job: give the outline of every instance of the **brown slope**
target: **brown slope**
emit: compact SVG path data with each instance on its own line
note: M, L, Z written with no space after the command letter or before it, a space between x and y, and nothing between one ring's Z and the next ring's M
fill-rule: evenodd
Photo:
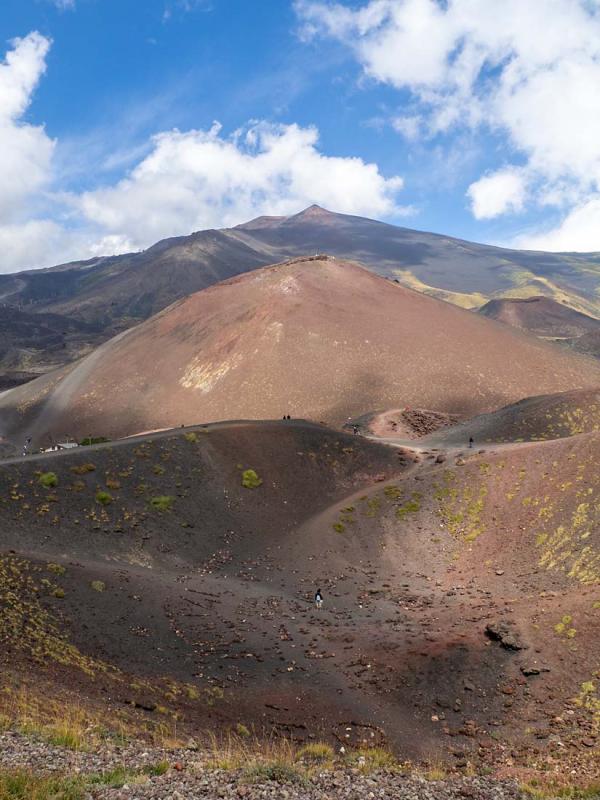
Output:
M232 276L280 260L268 248L257 243L253 248L221 231L209 230L182 237L165 240L142 252L63 265L50 269L26 271L15 275L0 276L0 298L5 304L3 314L6 318L28 315L29 327L15 326L5 340L5 363L0 362L0 378L10 379L14 372L47 372L58 365L72 362L117 333L147 318L180 298ZM38 326L42 331L50 320L54 329L69 331L79 325L87 336L65 336L66 347L58 352L51 337L40 336L31 354L30 333Z
M566 306L550 298L544 297L531 297L525 299L503 298L491 300L478 310L485 316L542 337L557 338L573 338L581 336L589 332L600 330L600 321Z
M404 758L442 757L472 762L500 759L530 763L533 746L546 769L561 769L560 761L595 756L594 705L599 699L594 675L600 654L598 477L599 438L593 434L549 443L493 448L464 460L450 450L445 464L400 467L396 450L301 422L218 425L0 466L0 514L0 590L6 613L0 620L4 682L25 664L32 690L46 682L49 698L65 685L78 690L83 706L97 697L115 718L138 703L138 714L149 726L178 711L180 731L229 730L238 723L300 738L319 736L347 745L391 743ZM241 487L241 468L253 467L264 482L253 491ZM511 648L485 636L488 625L513 632ZM325 592L325 608L317 614L310 600L317 585ZM151 506L153 496L172 497L171 509L162 513ZM53 471L58 483L47 489L39 481L40 472ZM95 499L98 488L109 492L113 501L103 507Z
M479 415L460 424L440 430L427 437L427 442L463 446L473 437L474 443L538 441L563 438L580 434L600 431L600 389L573 391L555 394L530 397L487 414Z
M32 694L44 679L49 686L48 698L67 686L80 692L83 706L98 698L114 722L136 702L149 709L144 721L161 726L179 706L198 733L242 722L259 730L304 721L297 729L308 732L339 727L340 714L372 724L374 709L340 679L332 661L313 661L303 653L309 639L296 630L296 641L281 638L280 626L302 627L307 622L315 634L323 633L320 620L311 620L315 573L299 574L287 553L303 522L348 494L403 471L403 459L397 451L310 423L277 422L227 425L162 435L0 465L0 496L14 499L0 504L0 638L3 644L0 660L5 685L15 678L21 685L26 676ZM254 468L263 483L255 490L242 487L242 469ZM171 510L159 511L151 505L153 496L171 498ZM45 489L39 475L52 471L55 485ZM303 665L294 675L286 669L294 658ZM112 498L104 506L96 500L100 489ZM292 705L285 708L273 710L287 694ZM332 554L327 570L335 571L336 554ZM166 706L164 712L151 713L157 705Z
M27 430L39 440L46 436L102 434L112 437L162 427L223 419L281 417L284 413L338 424L376 407L414 406L469 416L535 392L599 385L600 367L581 357L575 356L470 313L399 286L349 262L322 258L297 260L232 279L181 301L148 321L110 341L74 367L19 388L2 397L0 403L7 432L21 436Z
M406 477L395 513L388 511L382 524L387 530L387 558L394 560L394 548L422 563L448 600L448 609L435 599L425 631L439 647L454 636L464 642L475 641L476 632L491 622L497 635L505 628L518 648L505 640L505 650L497 639L488 645L488 656L470 670L470 692L459 697L463 714L465 699L486 691L485 679L494 660L503 650L510 655L494 688L486 693L490 701L503 695L501 716L493 711L486 718L502 737L514 738L516 750L531 757L531 747L552 748L551 740L558 736L571 756L585 749L580 742L597 749L598 699L597 666L600 655L600 487L597 460L600 454L599 434L585 434L571 438L532 444L492 446L474 455L449 450L444 465ZM438 575L430 571L440 557L447 565ZM446 714L446 725L455 730L454 714ZM589 753L598 770L597 750ZM415 650L422 644L415 636Z
M395 279L409 287L465 307L478 308L487 298L511 292L515 296L546 294L593 315L600 313L597 301L599 254L557 254L507 250L426 232L407 229L356 216L333 213L314 205L302 212L286 217L262 217L231 229L200 231L189 235L164 240L142 252L76 262L42 270L30 270L13 275L0 275L0 301L30 313L53 313L96 325L93 338L95 345L168 306L176 300L229 277L288 258L318 252L358 260L378 274ZM11 350L16 371L28 369L19 340ZM41 348L42 369L48 370L57 363L56 353ZM70 351L68 361L88 352L84 343Z

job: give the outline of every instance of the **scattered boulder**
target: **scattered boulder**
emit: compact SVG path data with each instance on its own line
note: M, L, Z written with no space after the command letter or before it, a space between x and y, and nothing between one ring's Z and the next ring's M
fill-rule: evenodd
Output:
M527 648L521 641L517 633L505 622L495 621L487 624L485 630L485 635L493 641L498 641L505 649L517 651Z

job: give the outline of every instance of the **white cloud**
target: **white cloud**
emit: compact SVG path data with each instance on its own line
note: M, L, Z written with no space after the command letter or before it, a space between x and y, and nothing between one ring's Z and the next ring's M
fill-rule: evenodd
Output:
M35 32L22 39L14 39L4 62L0 64L0 240L0 256L6 268L21 263L21 232L36 237L30 218L31 210L39 203L43 192L50 182L54 144L42 128L23 122L23 116L29 105L34 91L45 70L45 61L50 45L49 40Z
M419 116L414 115L400 116L393 117L392 122L392 127L409 141L417 141L421 135L422 122Z
M317 149L318 133L315 128L303 128L296 125L274 125L256 123L228 138L222 135L220 126L216 124L208 131L168 132L154 137L152 151L132 171L129 176L113 186L86 193L71 200L86 219L110 235L124 238L128 246L145 247L158 239L201 228L231 226L258 215L294 213L313 202L348 213L382 215L401 213L395 200L403 181L398 177L384 178L375 164L368 164L357 158L341 158L324 155Z
M31 220L12 224L0 224L0 272L9 272L20 269L35 268L62 263L88 256L88 243L83 235L70 233L58 223L48 219Z
M472 212L476 219L490 219L508 212L517 212L523 209L526 192L526 184L523 174L518 170L511 168L506 168L484 176L469 186L467 193L471 201Z
M600 195L595 195L571 210L559 225L555 229L545 232L519 236L514 246L530 249L556 251L600 251Z
M567 204L587 193L592 197L600 188L600 4L594 0L544 0L532 3L515 0L450 0L366 0L358 7L314 0L296 0L295 6L307 36L326 35L347 44L369 78L411 93L411 109L417 109L424 136L460 128L483 129L504 137L505 145L519 152L528 179L528 202ZM470 196L488 194L494 189L505 193L494 204L488 199L472 203L475 214L483 209L483 217L525 208L525 198L515 179L505 172L492 183L487 175L475 184ZM399 131L406 134L401 113Z
M125 178L113 184L82 193L66 193L60 185L61 175L53 159L55 143L42 128L26 123L23 118L43 72L50 41L35 32L23 39L15 39L0 70L0 271L51 265L71 260L144 248L165 237L186 234L201 228L231 226L259 215L295 213L314 202L343 212L381 216L408 213L396 203L403 179L383 176L376 165L357 158L324 155L319 149L317 128L254 122L231 136L224 136L218 123L208 130L162 132L136 150L128 152L125 160L135 164ZM115 153L113 167L123 163L123 154Z

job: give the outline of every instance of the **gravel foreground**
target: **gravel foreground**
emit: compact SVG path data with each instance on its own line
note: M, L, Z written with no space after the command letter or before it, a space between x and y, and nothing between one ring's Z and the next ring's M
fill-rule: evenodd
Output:
M225 770L206 766L206 756L192 750L141 749L137 746L115 747L97 752L79 752L52 745L11 732L0 735L0 769L30 769L37 772L70 775L98 774L121 768L139 770L161 762L168 762L169 768L164 774L145 778L143 783L126 784L119 788L100 786L89 789L88 800L194 800L198 798L234 798L238 800L260 800L274 798L281 800L370 800L384 798L391 800L515 800L524 796L514 782L499 781L486 777L459 777L440 780L429 780L418 774L406 775L385 771L363 774L357 769L347 768L318 772L296 783L251 778L243 769Z
M380 773L369 776L355 775L343 772L324 773L312 779L304 786L283 785L272 782L257 783L248 785L239 782L239 776L230 773L214 772L172 779L167 775L153 781L152 785L118 790L109 790L95 796L112 800L193 800L197 798L243 798L247 800L258 800L264 798L280 798L284 800L370 800L384 798L391 800L450 800L469 797L473 800L513 800L521 796L515 785L503 784L480 778L468 778L431 782L421 778L396 776Z

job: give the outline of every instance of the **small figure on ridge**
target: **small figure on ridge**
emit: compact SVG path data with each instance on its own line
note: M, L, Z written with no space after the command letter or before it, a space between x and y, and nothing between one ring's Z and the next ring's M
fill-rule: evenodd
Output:
M323 604L323 597L320 589L317 589L317 591L315 595L315 604L317 609L321 609Z

